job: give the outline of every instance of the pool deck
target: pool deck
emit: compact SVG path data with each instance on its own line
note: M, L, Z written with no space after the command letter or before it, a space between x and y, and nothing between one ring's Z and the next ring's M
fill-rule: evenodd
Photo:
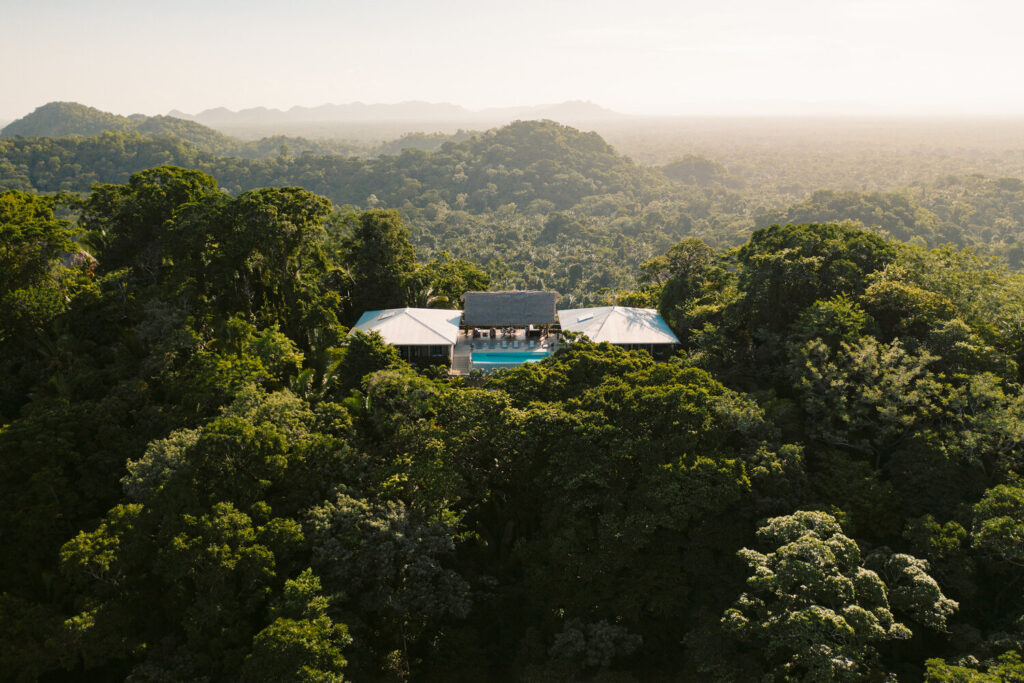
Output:
M530 348L525 330L519 329L513 334L506 335L498 332L493 339L488 336L474 338L471 330L460 330L455 346L451 371L451 375L467 376L472 370L471 355L473 351L486 351L490 353L510 352L515 353L524 353L533 350L544 350L552 352L558 349L560 344L557 335L552 333L542 340L534 340L536 345Z

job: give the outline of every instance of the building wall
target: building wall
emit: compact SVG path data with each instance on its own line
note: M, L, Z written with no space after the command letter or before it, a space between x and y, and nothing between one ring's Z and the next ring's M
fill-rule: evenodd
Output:
M403 359L410 363L422 366L433 365L450 365L452 361L453 346L449 345L415 346L406 346L398 345L396 348Z

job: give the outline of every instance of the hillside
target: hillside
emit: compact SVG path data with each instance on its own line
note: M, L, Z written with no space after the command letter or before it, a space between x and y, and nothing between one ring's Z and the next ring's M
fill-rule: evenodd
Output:
M232 139L202 124L168 116L147 116L140 114L124 117L74 102L52 102L41 106L28 115L9 124L0 131L0 137L42 137L95 136L107 131L120 132L135 132L148 137L175 137L210 151L228 150L237 145Z
M789 165L758 174L742 164L688 153L660 168L641 167L597 135L547 121L520 122L483 133L413 135L368 149L304 148L306 141L280 137L242 143L235 153L214 153L176 137L153 138L134 132L107 132L95 137L41 138L0 138L0 190L89 192L94 183L123 183L131 174L165 163L213 174L233 196L255 188L299 186L327 197L338 207L398 209L409 227L414 245L426 259L445 253L482 264L494 282L505 288L557 289L574 305L597 305L620 299L653 306L649 286L664 278L659 265L643 266L681 239L694 236L719 249L745 242L753 229L777 223L816 223L851 220L885 235L933 247L948 243L970 247L1015 269L1024 264L1024 193L1017 179L963 175L939 177L885 191L824 190L808 193L785 186ZM834 178L884 187L892 182L887 166L862 167L843 155L836 159L825 156L801 169L802 177ZM907 164L943 158L938 150L906 157ZM946 159L945 171L963 168L962 161ZM747 150L759 165L760 150Z
M298 185L327 196L338 204L363 204L371 194L387 205L398 206L407 201L418 203L440 199L452 205L468 205L480 210L494 209L505 203L541 200L556 208L570 208L587 196L624 192L635 195L657 189L660 174L641 168L619 155L601 137L549 122L518 122L459 142L444 142L436 152L407 148L400 154L368 160L326 153L293 154L298 150L261 160L217 153L180 135L161 139L144 136L140 129L85 138L31 138L0 140L0 164L8 168L0 181L0 188L87 191L94 182L121 182L131 174L162 162L214 172L233 193L270 185ZM281 145L293 140L280 137Z
M39 107L29 114L12 122L0 130L0 137L63 137L75 135L93 136L107 130L122 131L129 130L133 125L133 121L129 118L105 112L95 108L72 102L52 102Z
M163 164L201 170L219 178L222 187L234 195L256 188L297 186L322 194L341 207L396 208L408 222L415 245L427 259L444 252L485 264L496 282L507 288L557 288L570 302L599 304L616 291L635 289L638 267L684 236L697 235L716 243L732 231L733 220L718 219L724 208L715 187L689 197L689 188L673 187L658 170L642 168L613 150L601 137L547 121L522 122L459 140L423 136L396 143L408 146L400 153L366 159L343 155L288 152L261 159L216 155L175 138L150 139L135 133L107 133L94 137L0 139L0 190L89 192L95 183L124 183L131 174ZM409 147L440 145L433 152Z
M261 159L287 152L298 153L309 151L318 153L371 155L375 151L369 148L340 141L319 141L298 137L272 136L254 140L242 140L231 137L198 122L174 116L147 116L140 114L124 117L74 102L51 102L40 107L24 117L10 123L0 131L0 138L36 138L59 139L71 137L96 137L106 133L122 133L152 140L169 139L193 146L199 151L219 155ZM169 161L176 157L173 153L164 161Z

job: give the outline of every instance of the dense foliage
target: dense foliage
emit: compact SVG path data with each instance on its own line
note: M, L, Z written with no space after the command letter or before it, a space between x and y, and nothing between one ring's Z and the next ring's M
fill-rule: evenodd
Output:
M502 288L555 288L574 306L618 301L652 303L642 265L685 237L696 237L717 248L741 245L754 229L774 224L855 221L880 234L924 246L969 246L1016 269L1024 263L1024 196L1018 155L1013 129L990 141L957 129L888 140L885 128L859 126L835 133L855 135L853 142L838 142L810 125L802 138L766 124L748 129L735 123L741 146L724 128L717 137L674 140L671 129L650 128L662 136L656 159L675 158L661 167L638 167L596 136L550 122L521 122L482 134L412 134L388 143L349 143L277 137L248 142L231 138L213 145L179 131L140 132L137 128L111 125L98 116L96 137L0 137L0 188L45 192L88 191L93 183L125 183L131 174L166 163L211 173L232 194L265 187L300 186L353 209L391 208L400 212L419 256L428 260L444 252L476 262ZM646 159L650 133L638 126L610 131L628 150ZM38 129L56 131L75 122L74 111ZM50 104L16 124L36 121ZM971 147L948 149L949 137Z
M35 181L0 194L0 671L11 680L854 680L990 681L1022 676L1024 553L1024 277L970 250L938 245L951 224L1001 240L1013 234L1019 183L979 178L937 181L900 194L816 193L743 239L693 207L740 187L722 166L687 157L660 172L638 168L599 139L549 123L525 123L423 152L366 160L333 158L338 176L309 176L310 187L365 195L353 209L276 178L228 188L202 171L159 165L130 175L117 159L67 173L68 184L99 180L87 196L37 194ZM454 306L464 291L514 284L549 286L565 282L564 306L598 295L657 306L683 342L670 361L583 340L544 361L490 376L460 379L408 366L379 337L346 333L362 310L397 305ZM0 142L7 151L125 143L155 149L166 143L112 132L101 138ZM969 196L977 209L967 224L936 207ZM247 162L218 159L176 142L199 166ZM279 170L314 161L281 157Z

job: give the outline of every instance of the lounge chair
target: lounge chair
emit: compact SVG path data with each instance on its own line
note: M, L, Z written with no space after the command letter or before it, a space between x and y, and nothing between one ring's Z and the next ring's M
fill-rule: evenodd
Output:
M506 340L502 340L501 345L501 346L503 349L507 349L508 347L508 341Z
M519 349L518 348L520 347L520 343L519 340L515 340L513 343L513 348Z

